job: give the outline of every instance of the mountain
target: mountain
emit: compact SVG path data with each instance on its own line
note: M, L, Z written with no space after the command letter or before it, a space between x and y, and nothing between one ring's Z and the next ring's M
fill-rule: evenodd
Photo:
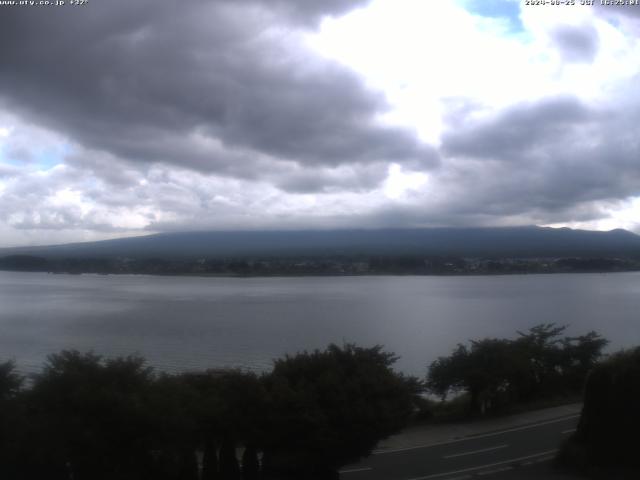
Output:
M434 228L412 229L262 231L234 231L163 233L153 235L92 242L36 247L0 248L0 257L15 255L27 255L52 259L95 258L105 259L121 257L136 259L162 258L167 260L205 258L312 257L351 256L404 256L409 255L507 258L512 257L532 258L539 257L617 257L640 258L640 236L621 229L605 232L529 226L497 228Z

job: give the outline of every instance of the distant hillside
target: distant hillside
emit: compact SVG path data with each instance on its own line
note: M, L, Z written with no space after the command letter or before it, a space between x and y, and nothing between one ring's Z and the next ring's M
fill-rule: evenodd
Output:
M0 257L12 255L29 255L53 259L60 258L91 258L106 259L120 257L139 259L159 258L166 259L227 258L232 257L255 258L278 257L282 258L303 257L360 256L405 256L409 255L504 258L511 257L529 258L540 257L615 257L640 258L640 236L624 230L614 230L606 232L532 227L500 228L455 228L289 231L243 231L166 233L147 236L92 242L39 247L0 249Z

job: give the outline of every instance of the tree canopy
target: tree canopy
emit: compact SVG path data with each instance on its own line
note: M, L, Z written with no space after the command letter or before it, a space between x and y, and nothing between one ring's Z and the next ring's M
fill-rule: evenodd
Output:
M324 351L307 352L276 361L272 373L267 377L272 427L265 444L265 461L268 468L279 472L295 469L319 474L328 469L333 469L367 455L379 440L401 429L412 413L416 382L394 372L390 368L396 359L395 355L383 351L381 347L363 348L348 344L342 347L331 345Z
M429 365L427 377L427 385L430 392L444 399L450 394L465 393L469 395L470 412L476 414L510 404L538 399L547 396L580 391L587 374L595 365L607 343L600 335L593 331L577 337L560 336L566 331L566 326L557 326L551 322L532 327L526 332L519 332L516 339L501 339L489 338L471 341L469 345L459 344L449 356L439 358Z
M22 381L11 361L0 365L0 478L11 480L51 479L98 480L251 480L261 478L333 478L339 466L369 453L380 439L402 428L412 411L412 401L417 383L391 370L395 356L379 347L366 348L330 345L326 350L302 353L276 360L272 371L263 375L237 370L210 370L177 374L157 374L138 356L106 358L90 353L66 351L51 355L27 388L21 388Z
M559 457L561 463L586 470L596 468L607 473L607 478L640 478L640 456L638 456L638 433L640 429L640 411L638 407L640 400L640 346L630 350L618 352L594 368L587 378L584 395L584 404L577 430L562 448Z

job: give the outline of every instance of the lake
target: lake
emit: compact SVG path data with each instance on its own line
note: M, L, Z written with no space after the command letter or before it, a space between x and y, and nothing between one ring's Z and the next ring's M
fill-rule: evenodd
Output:
M37 372L48 354L71 348L107 355L142 354L156 368L170 372L213 367L239 367L259 371L269 368L274 357L307 349L322 348L331 342L354 342L361 346L380 344L401 356L395 369L423 376L428 363L440 355L448 354L458 342L485 337L509 337L542 321L569 325L567 334L581 334L594 329L611 341L610 349L640 345L640 272L608 274L576 274L442 277L422 276L265 278L233 278L73 275L0 272L0 360L14 359L21 373Z

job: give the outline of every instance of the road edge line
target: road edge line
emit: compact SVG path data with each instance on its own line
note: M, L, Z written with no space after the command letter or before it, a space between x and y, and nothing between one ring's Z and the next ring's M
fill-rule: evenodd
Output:
M425 480L442 477L449 475L453 475L470 472L483 469L512 463L552 454L557 452L559 450L555 449L530 455L507 460L484 465L475 467L471 467L455 471L445 472L418 477L414 477L406 480Z
M412 450L456 443L482 438L499 435L506 433L523 430L560 422L571 419L580 417L580 414L573 414L571 415L533 424L529 424L498 431L494 431L489 433L474 435L470 435L460 438L439 442L423 444L415 446L373 451L370 455L380 455L389 453L393 453Z
M505 448L506 448L510 445L506 444L496 446L484 448L476 450L458 453L444 456L441 458L447 459L470 455L492 451Z

